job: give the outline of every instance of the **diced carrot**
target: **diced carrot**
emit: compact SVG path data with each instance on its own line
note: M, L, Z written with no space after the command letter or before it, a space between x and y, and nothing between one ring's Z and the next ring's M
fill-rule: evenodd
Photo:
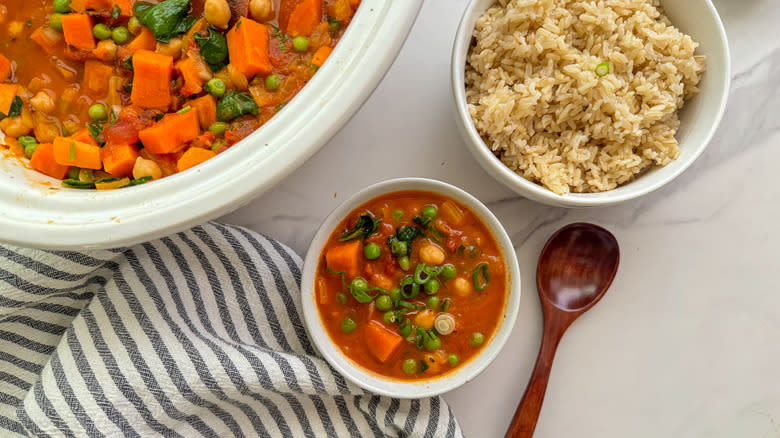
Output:
M384 363L389 359L402 343L403 339L399 334L389 330L376 320L370 320L363 332L363 336L369 351L375 358Z
M197 111L191 110L181 114L173 113L167 115L156 124L139 132L139 137L145 148L154 154L165 154L173 152L192 140L197 138L200 130Z
M358 9L359 6L361 2L361 0L349 0L350 6L351 6L353 11Z
M210 95L205 95L189 102L193 109L197 110L198 117L200 124L203 129L207 129L217 121L216 106L216 99Z
M101 156L104 170L115 177L128 176L132 175L132 171L136 160L138 156L138 146L131 144L106 144L101 150Z
M129 43L126 45L118 47L118 58L123 59L132 56L137 52L142 50L155 51L157 42L153 33L149 28L143 26L140 33Z
M102 164L100 147L90 144L81 142L71 138L56 137L53 144L54 156L55 161L60 165L75 166L87 169L102 169Z
M82 85L82 89L96 96L102 97L105 96L108 90L109 80L113 73L113 67L110 66L98 61L89 60L85 63L83 80Z
M70 7L72 10L77 12L82 13L88 10L101 11L108 11L112 8L113 4L111 0L71 0Z
M201 128L208 129L211 125L217 121L216 108L216 99L211 95L206 95L188 102L187 104L197 111L199 121Z
M233 66L248 79L251 80L255 75L259 74L268 75L272 70L268 50L268 43L269 39L267 27L248 18L241 18L227 34L227 41L230 60Z
M0 84L0 112L6 115L8 114L13 103L13 101L17 94L18 93L19 85L15 84Z
M181 156L177 163L177 170L181 172L202 163L217 155L215 152L209 149L191 147Z
M87 128L81 128L81 129L67 138L72 139L77 141L95 146L99 146L98 142L95 139Z
M34 152L30 161L30 164L32 168L53 178L62 179L66 176L69 169L69 166L62 165L57 163L54 156L53 147L52 143L44 143L38 145Z
M355 278L359 273L359 259L361 248L361 243L357 240L339 244L332 247L326 252L326 263L327 267L336 272L344 272L348 278Z
M2 54L0 54L0 82L4 81L10 77L12 72L12 65L10 61Z
M67 44L80 49L89 50L93 50L96 46L95 40L92 32L93 26L93 21L92 17L86 14L64 14L62 18L63 33Z
M173 57L159 54L146 50L139 50L133 57L134 78L131 99L134 104L147 109L158 109L164 111L168 109L171 103L171 94L170 87L173 71Z
M457 205L449 201L445 201L442 205L441 210L443 218L448 219L451 223L455 225L459 225L463 221L465 214Z
M353 12L350 0L336 0L331 3L327 5L327 13L329 17L333 17L337 20L342 21L349 18L353 16Z
M323 11L322 8L322 0L300 0L292 11L284 27L286 33L293 37L301 35L307 36L311 35L315 28L322 20ZM280 21L281 24L281 16Z
M331 53L333 49L328 46L321 46L315 53L312 58L311 63L319 68L322 66Z
M63 40L63 35L49 27L45 26L37 28L30 36L30 39L37 43L43 50L50 54L53 54L60 48L58 47Z
M176 63L176 68L180 73L184 81L184 83L180 91L185 96L189 96L200 93L205 82L205 81L200 74L200 66L198 66L194 60L188 57Z
M118 6L120 10L120 17L130 17L134 15L133 6L134 0L113 0L112 3L113 3L112 7L114 6Z

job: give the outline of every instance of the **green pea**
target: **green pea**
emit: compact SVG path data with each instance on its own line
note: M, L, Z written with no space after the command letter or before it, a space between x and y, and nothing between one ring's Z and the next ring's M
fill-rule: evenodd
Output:
M17 140L22 147L23 147L25 156L29 159L31 158L34 152L38 145L38 143L34 137L28 136L20 136Z
M342 320L340 327L342 331L343 332L348 334L352 332L357 328L357 324L356 323L352 318L347 317Z
M216 122L211 125L210 125L208 129L212 133L216 136L219 136L223 134L227 131L228 125L226 122Z
M472 347L477 347L483 344L484 342L484 335L480 332L475 332L470 336L469 343Z
M266 77L265 82L265 86L267 90L272 91L277 91L280 86L281 81L279 76L275 74Z
M441 267L441 269L439 275L439 277L446 281L446 280L450 280L454 278L456 274L456 268L451 264L446 264Z
M130 38L130 32L126 27L122 26L118 26L111 31L111 38L118 44L125 44Z
M298 36L293 39L293 47L296 51L300 52L304 52L308 50L309 44L309 42L307 38L303 36Z
M402 364L402 368L403 372L410 375L413 374L417 373L418 369L418 365L417 360L409 358L411 359L406 359Z
M396 211L395 209L392 215L395 220L400 220L403 218L404 214L402 210L398 209L396 209Z
M422 210L422 216L427 218L434 219L436 218L438 209L435 205L426 205Z
M367 259L371 260L375 260L379 258L381 254L381 250L380 246L375 243L368 243L364 248L364 255Z
M365 292L368 290L369 286L366 280L360 277L356 277L351 283L351 287L355 292L362 293L360 292Z
M379 311L386 311L390 310L393 306L392 300L389 296L385 295L380 295L376 300L376 306Z
M347 297L344 293L341 293L337 294L337 302L342 305L346 304L347 298Z
M457 354L449 354L447 358L448 363L452 366L456 366L459 362L459 358Z
M394 240L391 245L391 254L397 257L406 256L407 252L407 243L403 241L398 240Z
M440 285L438 281L437 280L432 278L432 279L423 284L423 288L426 294L431 295L433 295L437 293L439 289Z
M94 26L92 32L95 38L99 40L105 40L112 37L112 33L111 29L105 24L99 23Z
M386 323L391 324L395 322L396 321L395 312L392 311L388 311L383 314L383 321Z
M410 262L408 257L407 256L403 256L398 259L399 267L404 271L408 271L410 268Z
M58 13L66 13L70 12L70 0L53 0L53 10Z
M63 30L62 23L62 14L60 13L54 13L50 15L49 20L49 27L55 30L60 32Z
M440 301L438 297L434 296L432 296L428 298L427 303L427 307L430 309L437 309L439 305Z
M210 94L215 97L220 98L224 96L226 92L226 85L221 79L217 78L212 78L207 82L205 86L205 90Z
M409 320L404 318L399 327L399 333L400 333L402 337L406 338L407 337L411 334L412 330L412 326Z
M401 293L400 289L396 288L392 290L391 291L389 295L394 305L397 305L401 298Z
M129 19L129 20L127 24L128 29L132 34L136 35L140 33L141 31L141 27L142 25L139 19L135 16L134 16Z
M423 344L426 350L431 351L435 351L441 347L441 341L439 337L432 331L428 331L427 336L425 336Z
M94 104L89 108L88 113L89 117L94 121L105 121L108 117L107 111L105 106L101 104Z

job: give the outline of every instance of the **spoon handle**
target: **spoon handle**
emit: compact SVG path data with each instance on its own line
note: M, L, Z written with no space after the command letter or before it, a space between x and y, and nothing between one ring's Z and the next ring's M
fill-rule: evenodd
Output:
M535 366L524 395L518 407L506 434L506 438L529 438L533 436L544 398L555 353L560 340L568 324L562 327L557 324L545 324L542 342Z

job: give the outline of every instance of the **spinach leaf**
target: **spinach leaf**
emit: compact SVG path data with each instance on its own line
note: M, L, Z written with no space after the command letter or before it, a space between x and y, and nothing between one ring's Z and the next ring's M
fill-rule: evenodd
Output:
M366 237L374 233L377 229L381 219L375 219L369 214L362 214L359 218L355 226L350 230L344 233L339 239L339 241L346 241L362 237Z
M420 229L410 226L402 226L396 230L396 237L400 240L406 242L409 244L416 238L423 235Z
M93 138L100 143L104 143L100 138L103 128L103 123L95 121L87 125L89 131Z
M208 28L209 35L205 37L197 34L193 37L199 46L201 54L211 69L216 72L224 66L228 56L228 51L227 42L225 36L217 32L211 27Z
M244 92L238 93L231 91L226 94L223 98L218 101L217 106L217 118L221 121L226 122L242 115L248 114L257 115L259 109L250 94Z
M134 11L136 16L142 24L148 27L153 33L158 41L165 43L169 42L170 38L187 31L194 23L195 19L191 17L185 17L189 8L190 0L166 0L155 5L141 2L135 4Z

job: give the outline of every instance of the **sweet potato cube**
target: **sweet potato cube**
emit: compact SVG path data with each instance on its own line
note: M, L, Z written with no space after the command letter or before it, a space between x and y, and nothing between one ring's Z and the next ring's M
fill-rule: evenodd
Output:
M146 109L158 109L162 111L167 111L171 103L171 81L173 73L173 57L159 54L146 50L140 50L134 54L133 59L134 76L131 97L132 103Z

